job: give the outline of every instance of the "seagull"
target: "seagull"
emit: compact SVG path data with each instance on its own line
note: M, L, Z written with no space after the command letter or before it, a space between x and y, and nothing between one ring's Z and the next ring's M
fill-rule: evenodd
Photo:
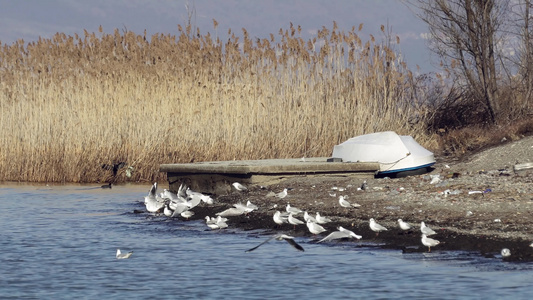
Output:
M173 210L169 207L169 203L165 203L164 210L164 215L168 217L171 217L173 213Z
M335 231L331 233L327 236L321 240L316 243L320 243L325 241L329 241L337 239L348 238L352 237L353 238L360 239L363 237L359 235L358 235L351 231L346 229L341 226L337 227L338 231Z
M217 218L211 218L210 216L206 216L205 218L206 222L207 225L212 224L216 224L217 220Z
M308 221L312 222L317 223L317 221L314 217L309 215L307 211L305 211L304 214L304 219L307 223Z
M281 225L284 223L287 223L288 221L287 219L283 218L280 211L276 211L273 216L273 219L276 224Z
M288 222L293 225L294 225L295 230L296 229L296 225L300 225L304 224L304 222L298 219L293 216L293 213L290 213L288 218Z
M288 189L286 187L283 191L277 194L275 194L275 197L282 199L286 197L289 194L287 193Z
M165 201L156 194L157 188L157 182L155 182L152 186L147 196L144 197L146 201L144 201L147 211L152 212L150 213L155 213L159 211L164 208L165 204Z
M177 194L170 191L164 188L163 193L161 193L161 197L163 198L167 198L171 200L178 200L179 198Z
M121 253L121 250L119 249L117 249L116 256L117 259L126 259L130 258L130 257L133 253L133 251L127 252L129 253Z
M187 192L188 188L187 185L182 182L180 185L180 186L177 193L178 197L185 199L188 197Z
M244 211L244 213L248 213L253 211L253 208L248 206L249 205L245 205L241 203L237 203L235 204L234 205L235 209L236 208Z
M402 230L406 231L411 229L412 227L409 223L405 222L401 219L398 219L399 226Z
M388 229L381 225L377 223L376 222L373 217L372 219L371 217L369 225L371 230L375 232L376 232L376 236L382 231L387 231Z
M232 186L238 191L247 191L248 189L247 187L238 182L234 182L233 184L232 182Z
M216 223L215 223L218 227L219 229L223 229L228 227L227 222L226 224L227 218L223 218L220 216L219 215L216 219Z
M209 205L212 205L214 202L213 198L209 197L211 196L205 195L201 195L203 196L200 196L201 201L204 202Z
M435 231L430 228L426 226L424 222L421 222L421 232L427 236L435 235L436 233Z
M361 206L361 205L354 203L352 204L348 202L348 201L344 199L344 196L339 196L339 203L342 207L349 208L353 207L356 208Z
M224 223L228 220L225 218L221 218L220 216L216 218L212 218L208 216L205 217L206 221L206 224L209 228L213 230L217 229L226 228L228 224Z
M368 189L368 185L366 180L364 180L362 184L358 189L359 190L366 190Z
M302 210L295 207L291 207L290 204L287 204L286 209L287 213L291 213L296 215L303 212Z
M193 211L187 210L183 212L180 215L188 220L191 217L195 214Z
M309 221L307 221L306 225L311 233L316 235L326 231L326 229L320 225L316 223Z
M511 251L507 248L505 248L501 250L501 256L504 258L506 258L511 256Z
M320 224L324 224L328 223L333 221L332 220L326 217L321 216L319 212L316 212L316 218L315 218L317 223Z
M253 210L257 210L258 208L258 206L254 204L252 204L248 199L246 206L253 211Z
M173 210L173 212L171 216L169 217L173 218L176 217L185 211L189 210L189 207L185 204L187 203L175 203L171 201L168 205L170 210Z
M262 245L274 239L279 240L279 241L284 240L290 244L291 246L300 251L304 251L304 248L298 244L294 241L294 237L283 234L280 234L273 236L256 246L252 248L245 251L246 252L250 252L256 249Z
M218 213L216 213L217 216L226 217L238 216L243 214L246 212L240 208L232 207Z
M422 238L421 240L423 245L428 247L428 252L431 252L431 247L439 244L441 243L437 240L427 237L427 235L426 234L422 234Z

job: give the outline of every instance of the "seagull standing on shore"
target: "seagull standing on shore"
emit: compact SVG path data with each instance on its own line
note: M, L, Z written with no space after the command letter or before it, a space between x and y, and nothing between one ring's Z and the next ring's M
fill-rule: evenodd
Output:
M291 207L290 204L287 204L286 208L286 212L290 214L293 213L291 214L297 215L303 212L302 210L295 207Z
M283 188L285 189L281 192L277 194L275 194L275 197L282 199L286 197L288 194L288 190L287 188Z
M324 224L328 223L333 221L332 220L326 217L322 216L321 216L319 212L316 212L316 216L315 218L317 223L320 224Z
M412 227L409 223L405 222L401 219L398 219L399 226L402 230L407 231L411 229L412 229Z
M234 182L233 184L232 182L232 186L238 191L247 191L248 189L247 187L238 182Z
M252 248L245 251L246 252L250 252L265 244L274 239L281 241L284 240L288 243L294 248L299 251L304 251L304 248L298 244L294 241L294 237L283 234L279 234L271 237L258 245Z
M428 252L431 252L431 247L433 247L441 243L437 240L427 237L426 234L422 234L422 238L421 240L423 245L428 247Z
M326 231L326 229L320 225L316 223L309 221L306 224L308 228L311 233L316 235Z
M343 195L339 196L339 203L342 207L349 208L357 208L361 206L362 205L356 204L358 203L353 203L353 204L347 201Z
M281 226L283 223L287 223L288 221L287 219L283 218L280 211L276 211L273 216L273 219L275 223Z
M288 217L288 222L293 225L294 225L294 229L296 229L296 225L300 225L304 224L304 222L294 217L293 213L290 213Z
M252 203L248 200L246 206L253 211L253 210L257 210L258 208L258 206Z
M316 219L313 216L309 215L307 211L305 211L304 214L304 220L307 222L311 221L310 222L318 223Z
M425 222L421 222L421 232L427 236L435 235L436 233L435 231L425 225Z
M374 218L371 218L369 222L369 226L372 231L376 232L376 236L378 236L381 231L387 231L388 229L381 225L375 222Z

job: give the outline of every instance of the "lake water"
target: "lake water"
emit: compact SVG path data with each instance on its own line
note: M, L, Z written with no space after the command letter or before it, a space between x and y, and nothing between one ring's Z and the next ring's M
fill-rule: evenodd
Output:
M427 299L530 299L533 292L533 263L506 263L497 258L484 258L475 253L440 251L405 254L395 250L383 250L376 247L357 247L352 242L332 245L315 244L304 238L296 238L306 252L297 252L284 242L272 241L249 253L243 252L264 240L264 236L232 229L221 232L208 230L202 221L183 221L132 213L134 209L143 209L142 201L150 186L127 185L104 189L76 185L56 186L2 185L0 191L0 299L179 299L288 299L299 297L326 299L389 299L394 298ZM130 259L116 260L115 253L117 248L134 252Z

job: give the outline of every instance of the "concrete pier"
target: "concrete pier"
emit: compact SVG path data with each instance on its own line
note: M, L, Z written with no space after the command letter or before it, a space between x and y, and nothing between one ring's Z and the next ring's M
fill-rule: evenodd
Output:
M231 191L231 184L236 181L246 185L269 185L278 183L285 178L300 176L348 176L358 178L373 178L379 169L379 163L330 162L327 157L318 157L320 158L287 159L248 160L203 162L182 164L160 164L160 172L166 172L170 190L176 192L183 181L192 189L199 192L217 195L225 194Z

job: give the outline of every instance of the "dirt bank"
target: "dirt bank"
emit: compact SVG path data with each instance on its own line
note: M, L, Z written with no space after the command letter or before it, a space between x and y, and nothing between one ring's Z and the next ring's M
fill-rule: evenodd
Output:
M442 243L431 250L467 250L478 251L486 256L499 255L502 248L509 248L512 254L509 260L522 261L533 261L533 248L529 246L533 240L533 174L514 174L513 165L533 161L533 136L518 141L491 148L462 160L439 158L434 170L428 174L395 179L388 178L367 180L368 189L358 190L364 180L341 177L302 177L287 179L280 184L266 187L251 187L247 193L237 192L217 197L215 208L200 208L196 215L198 219L222 210L238 202L250 201L261 208L250 215L230 218L229 224L246 230L259 229L282 231L295 236L312 236L305 225L294 226L286 224L279 227L273 222L272 215L277 210L285 210L287 203L313 214L317 212L332 219L332 223L324 225L329 233L341 225L364 237L360 242L378 244L382 247L401 249L405 251L428 251L421 245L419 223L423 221L438 233L433 237ZM378 236L368 228L370 217L389 229ZM349 209L340 207L338 200L339 195L344 195L348 201L358 203L362 207ZM266 197L270 191L279 192L285 188L290 188L287 198ZM400 218L412 224L414 229L408 232L403 232L396 221ZM437 174L441 180L431 183Z

